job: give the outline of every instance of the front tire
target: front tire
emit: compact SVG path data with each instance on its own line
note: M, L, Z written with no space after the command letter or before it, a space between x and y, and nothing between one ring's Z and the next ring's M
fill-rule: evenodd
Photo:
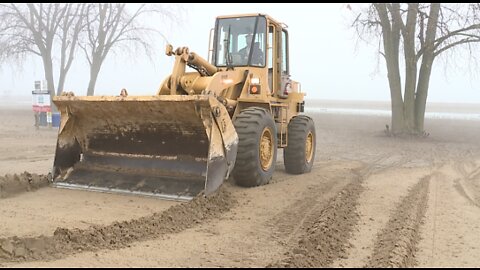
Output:
M236 118L234 122L235 129L237 132L239 139L236 162L232 174L237 185L247 187L252 187L267 184L272 177L275 168L277 152L277 148L276 127L274 121L270 112L263 108L255 107L251 107L241 111Z
M284 150L284 164L287 173L294 174L301 174L310 172L315 158L316 138L314 122L311 118L305 115L299 115L291 119L288 125L288 139L287 146Z

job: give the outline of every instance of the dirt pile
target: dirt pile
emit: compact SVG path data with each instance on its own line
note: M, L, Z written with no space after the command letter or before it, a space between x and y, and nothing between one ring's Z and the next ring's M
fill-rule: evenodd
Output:
M113 249L126 247L133 242L155 238L168 233L176 233L192 227L207 220L214 218L231 209L236 202L232 195L222 187L213 196L205 197L201 194L189 202L175 205L165 211L141 218L128 221L116 222L107 226L93 226L85 230L75 229L58 228L52 236L41 236L34 238L24 238L12 237L5 239L0 239L0 262L7 262L57 259L66 255L84 251L93 251L101 249Z
M4 198L8 197L24 192L37 190L38 189L49 185L49 181L47 176L44 175L32 174L26 171L20 174L8 174L4 176L0 176L0 198Z

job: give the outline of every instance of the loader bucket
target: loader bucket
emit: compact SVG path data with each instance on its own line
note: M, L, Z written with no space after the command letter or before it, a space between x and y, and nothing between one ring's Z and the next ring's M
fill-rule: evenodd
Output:
M77 97L73 96L57 96L53 100L61 114L61 118L53 169L54 186L66 188L83 189L106 192L116 192L160 197L173 200L189 200L203 191L206 196L215 191L229 175L234 166L237 150L238 137L227 111L217 99L207 95L186 96L182 95L160 95L158 96L130 96L126 97L102 96Z

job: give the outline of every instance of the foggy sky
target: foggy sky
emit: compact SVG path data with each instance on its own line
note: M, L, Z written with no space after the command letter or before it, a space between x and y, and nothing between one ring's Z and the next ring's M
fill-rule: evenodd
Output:
M356 35L350 25L354 14L343 4L236 4L182 4L186 12L180 25L172 25L159 19L149 20L148 24L160 30L174 47L185 46L207 59L209 31L213 27L216 16L241 13L265 13L288 25L290 41L290 67L292 79L301 82L303 92L307 92L307 98L350 100L390 100L390 96L384 60L377 57L376 46L357 42ZM164 53L166 43L160 37L156 46L157 53L152 62L142 54L132 56L121 53L109 55L100 73L96 88L96 95L117 95L121 88L127 88L130 95L154 95L162 81L169 75L173 66L173 57L168 57ZM442 62L436 60L431 79L428 102L480 102L480 67L468 73L467 64L463 65L461 60L456 64L464 68L446 70ZM31 56L20 68L3 65L0 71L0 95L31 95L35 80L43 79L43 66L39 56ZM85 95L89 77L89 70L83 55L79 53L68 75L65 87L65 91L73 91L77 95Z

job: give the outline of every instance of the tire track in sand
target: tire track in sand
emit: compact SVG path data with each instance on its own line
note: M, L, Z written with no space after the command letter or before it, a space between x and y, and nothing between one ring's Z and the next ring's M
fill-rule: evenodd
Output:
M358 203L358 199L363 190L362 183L366 175L371 173L373 166L371 165L358 169L352 169L348 180L349 182L344 188L338 191L337 195L327 200L320 201L313 205L307 205L309 200L307 198L291 208L287 213L283 213L283 218L288 217L292 226L292 220L296 221L294 228L281 228L281 232L291 231L286 236L285 244L290 245L290 249L284 255L285 257L279 261L271 263L267 267L329 267L335 259L345 256L345 251L348 245L348 240L351 236L353 229L357 223L359 218L356 212L356 206ZM331 189L331 185L322 187L326 189ZM297 243L289 244L294 238ZM282 221L278 220L280 228L282 225Z
M422 226L422 239L419 244L420 250L417 255L418 267L478 267L480 264L479 254L480 232L480 209L477 204L472 201L478 191L471 189L473 184L478 184L480 180L477 175L478 171L479 157L468 156L461 162L455 160L446 164L438 169L437 173L432 176L432 184L430 189L431 195L428 204L425 225ZM473 160L477 161L474 163L470 162Z
M351 170L354 174L349 183L334 197L325 202L312 206L302 219L297 214L298 226L287 239L295 237L297 241L296 245L293 245L282 260L270 264L266 267L331 267L334 261L341 258L346 259L348 249L351 245L349 241L353 234L353 230L358 224L359 218L358 211L359 199L362 195L364 191L364 181L370 177L373 173L377 173L404 163L403 159L394 159L389 155L382 155L368 164L364 164L363 167ZM297 211L294 206L291 211Z
M360 197L357 208L360 218L358 225L355 229L352 237L349 241L351 246L348 251L348 257L335 261L332 267L347 267L358 268L364 266L371 258L374 250L376 235L385 227L389 220L392 213L402 198L408 194L408 190L417 183L424 177L430 175L433 169L429 167L417 166L413 167L409 164L407 159L397 157L385 160L381 160L380 165L376 169L363 183L365 190Z
M420 226L425 216L427 206L429 185L431 176L426 176L411 188L406 197L403 198L391 215L389 220L381 232L377 236L375 241L373 253L369 262L364 266L370 268L387 267L412 267L416 265L415 255L418 249L418 245L420 234Z

